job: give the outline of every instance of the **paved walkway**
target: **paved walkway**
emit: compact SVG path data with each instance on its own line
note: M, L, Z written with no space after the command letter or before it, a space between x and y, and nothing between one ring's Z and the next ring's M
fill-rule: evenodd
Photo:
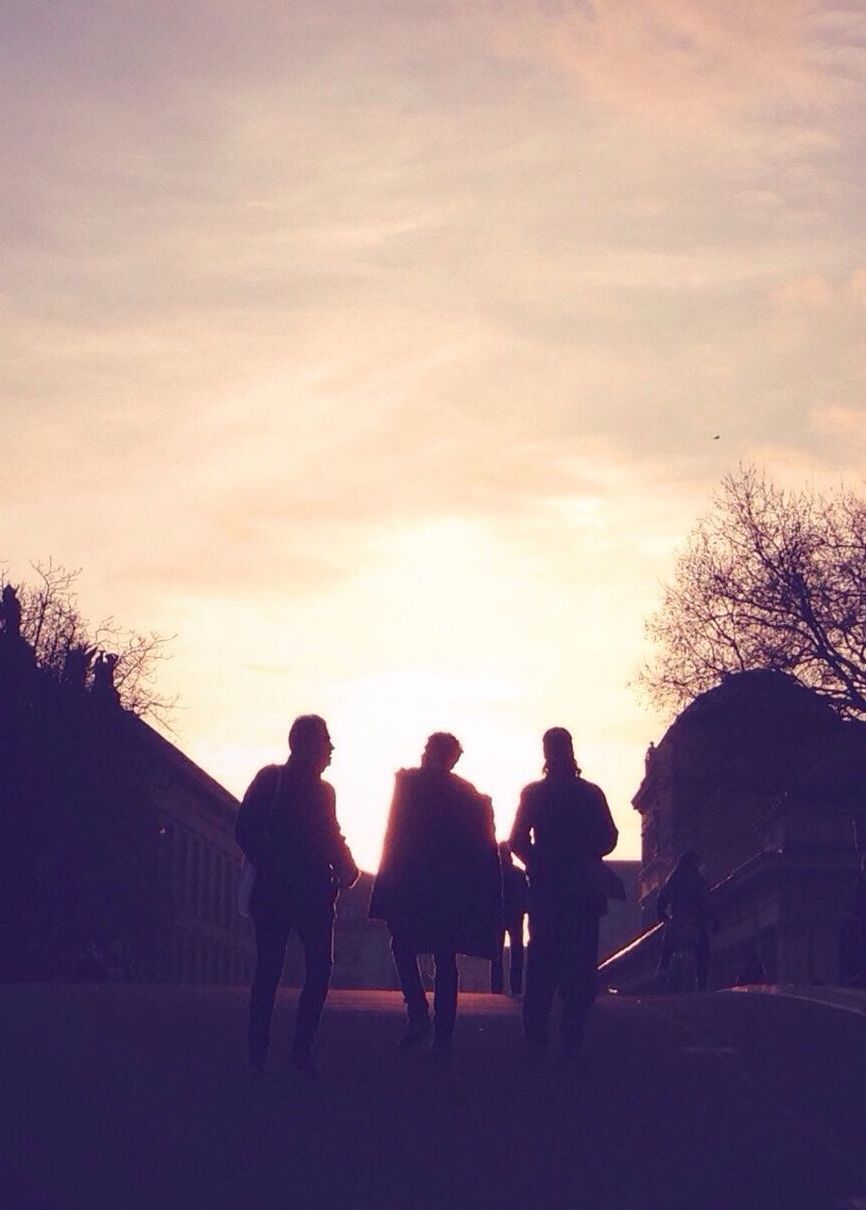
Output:
M744 987L733 988L728 990L737 994L778 995L807 1000L830 1007L836 1008L866 1016L866 990L862 989L818 986L782 985L751 985Z
M285 1070L294 993L281 993L275 1025L275 1072L258 1083L245 1072L243 1049L246 997L244 990L128 986L68 987L0 987L2 1087L0 1205L18 1210L159 1210L285 1207L289 1210L577 1210L745 1210L770 1207L836 1210L866 1195L866 1020L803 1000L758 995L631 999L608 997L599 1003L588 1033L586 1059L576 1067L528 1057L516 1045L520 1009L504 997L462 996L454 1058L395 1050L403 1017L396 993L333 992L317 1052L325 1074L312 1082Z

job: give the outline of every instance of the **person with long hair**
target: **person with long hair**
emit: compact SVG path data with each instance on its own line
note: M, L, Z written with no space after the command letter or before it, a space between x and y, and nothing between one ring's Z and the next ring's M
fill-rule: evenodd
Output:
M509 842L511 850L525 865L529 878L529 939L523 1012L524 1040L531 1045L547 1046L553 1001L558 991L562 1004L561 1030L564 1055L575 1056L581 1048L586 1021L596 995L599 929L599 918L606 911L608 895L618 894L616 877L605 867L602 858L614 849L619 836L601 788L583 779L574 754L572 737L564 727L553 727L543 735L544 777L524 788Z

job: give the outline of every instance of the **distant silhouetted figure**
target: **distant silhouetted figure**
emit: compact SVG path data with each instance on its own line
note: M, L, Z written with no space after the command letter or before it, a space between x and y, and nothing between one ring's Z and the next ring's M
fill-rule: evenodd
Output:
M523 1015L525 1040L530 1044L547 1045L552 1004L557 990L562 1000L562 1039L564 1054L575 1055L581 1047L586 1020L596 996L599 931L599 918L606 910L608 895L621 893L617 880L600 859L615 847L618 836L603 791L580 776L569 731L559 727L548 730L543 736L544 778L524 788L510 839L510 849L525 864L529 877L529 940Z
M2 633L7 640L14 641L21 639L22 608L15 587L7 583L3 588L0 597L0 622L2 622Z
M430 735L419 768L401 769L397 774L381 863L371 896L370 916L386 921L392 935L392 952L407 1008L408 1024L401 1046L411 1047L423 1044L431 1032L428 1003L418 967L418 954L433 953L435 964L433 1044L440 1051L449 1052L456 1017L458 989L457 953L490 959L496 954L501 908L500 873L491 801L452 771L463 749L449 732Z
M84 691L88 669L95 649L79 645L74 645L65 653L62 677L63 684L76 691Z
M263 1070L269 1048L270 1024L290 930L296 929L304 949L306 976L297 1009L291 1059L299 1071L315 1072L311 1051L329 985L332 963L335 902L340 888L352 886L360 874L337 822L334 789L321 777L331 760L333 747L325 721L315 714L297 717L289 731L289 758L283 766L269 765L259 771L246 792L237 818L236 838L247 859L255 866L256 874L249 909L255 928L258 959L251 994L249 1029L249 1056L252 1069Z
M92 693L94 698L106 704L116 706L120 704L120 696L114 684L114 676L117 663L119 658L117 654L101 652L93 665L93 674Z
M504 841L499 844L500 863L502 875L503 926L499 935L499 950L491 965L491 992L502 993L504 989L504 941L507 932L510 951L509 976L509 988L512 996L520 995L522 990L524 955L524 920L526 915L528 890L526 874L514 863L508 843Z
M657 904L658 919L665 924L660 963L661 973L667 973L674 952L679 948L690 948L695 956L698 990L706 990L708 981L710 908L708 883L700 871L701 858L697 852L690 850L683 854L659 893Z

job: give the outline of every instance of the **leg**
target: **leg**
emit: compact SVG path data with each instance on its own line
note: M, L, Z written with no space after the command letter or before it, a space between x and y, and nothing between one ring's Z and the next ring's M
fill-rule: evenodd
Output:
M418 966L417 953L407 938L399 934L393 934L391 944L392 953L410 1023L422 1019L426 1021L429 1014L428 1003Z
M318 1028L329 985L333 959L333 933L334 913L333 906L317 906L313 909L300 913L297 926L305 957L305 982L300 996L296 1015L293 1054L297 1057L308 1056Z
M519 922L515 922L509 930L510 950L510 962L509 981L510 991L513 996L521 995L523 984L524 948L523 929L523 918Z
M408 938L398 933L392 935L391 949L407 1009L408 1023L406 1031L399 1043L400 1047L406 1049L418 1047L424 1043L430 1032L429 1011L428 1003L420 973L417 955L414 946Z
M706 991L708 983L709 963L709 937L706 929L700 929L698 936L695 951L697 983L699 991Z
M563 959L560 989L563 1000L562 1032L563 1048L567 1054L575 1054L580 1048L587 1018L597 993L597 980L599 917L595 912L581 912L565 923L563 942Z
M447 1047L450 1043L456 1018L459 977L456 956L453 952L438 952L434 955L435 963L434 1021L434 1046Z
M549 1021L555 992L559 979L559 957L557 949L557 940L553 922L538 914L530 913L530 936L527 956L525 992L523 1010L524 1034L527 1041L545 1046L548 1039Z
M287 919L257 916L254 920L257 950L257 964L251 991L249 1026L249 1054L251 1064L257 1066L264 1063L269 1048L270 1026L276 991L281 976L290 925Z
M499 934L497 955L491 960L490 983L490 989L492 993L499 994L503 993L504 983L503 954L504 940L504 930L501 930Z

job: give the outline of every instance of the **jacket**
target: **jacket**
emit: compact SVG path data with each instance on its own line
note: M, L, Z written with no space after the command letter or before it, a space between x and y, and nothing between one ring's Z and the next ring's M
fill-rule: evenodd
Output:
M604 914L608 897L625 898L619 880L601 859L617 845L618 833L604 795L600 788L578 776L552 776L524 787L509 843L511 850L526 865L530 885L529 912L548 909L565 912L580 910Z
M398 771L381 861L371 896L370 917L386 920L392 932L406 939L418 953L453 952L489 958L496 954L501 916L501 878L491 802L464 779L442 769L422 767Z
M245 794L236 821L236 839L245 856L256 868L256 878L252 894L251 909L292 894L332 901L340 887L350 887L357 879L359 872L337 822L333 787L307 766L295 762L290 758L284 766L269 765L258 772Z

